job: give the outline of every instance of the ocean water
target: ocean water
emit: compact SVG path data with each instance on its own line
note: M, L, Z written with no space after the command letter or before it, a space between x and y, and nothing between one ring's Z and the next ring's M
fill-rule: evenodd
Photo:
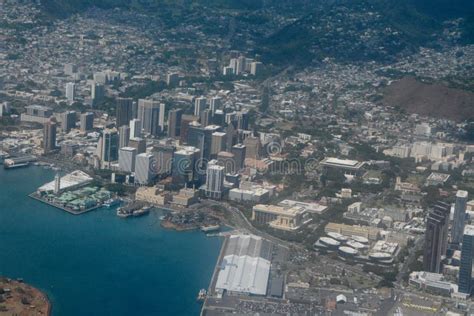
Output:
M43 183L54 179L53 171L31 166L27 168L11 170L0 169L0 275L12 278L22 278L28 283L44 291L48 296L53 305L52 316L100 315L199 315L200 307L196 300L199 289L208 287L222 242L220 238L206 236L199 231L177 232L161 228L159 222L160 212L153 212L143 218L121 219L115 215L115 210L103 208L80 216L75 216L27 197L32 192Z

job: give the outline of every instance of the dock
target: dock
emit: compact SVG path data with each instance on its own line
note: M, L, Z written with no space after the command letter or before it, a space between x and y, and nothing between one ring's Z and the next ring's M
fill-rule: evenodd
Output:
M48 205L49 205L67 212L73 215L80 215L97 209L102 207L102 204L97 205L83 210L77 211L75 211L69 208L48 201L37 196L36 195L35 193L32 193L28 195L29 197Z

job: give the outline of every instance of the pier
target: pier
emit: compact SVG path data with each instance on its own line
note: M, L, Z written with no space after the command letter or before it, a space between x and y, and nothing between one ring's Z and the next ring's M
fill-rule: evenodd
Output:
M32 193L28 195L29 197L49 205L67 212L73 215L80 215L85 213L90 212L99 208L102 207L102 204L99 204L90 208L89 208L82 210L76 211L74 210L58 204L48 201L36 195L36 193Z

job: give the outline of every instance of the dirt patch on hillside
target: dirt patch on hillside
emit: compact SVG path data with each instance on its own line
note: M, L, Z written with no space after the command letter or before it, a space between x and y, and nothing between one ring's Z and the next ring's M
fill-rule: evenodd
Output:
M450 88L441 84L427 84L419 81L412 77L405 77L384 88L383 93L383 104L389 106L398 107L404 109L409 113L415 113L420 115L441 118L446 118L458 121L462 121L470 118L474 118L474 93L458 89Z

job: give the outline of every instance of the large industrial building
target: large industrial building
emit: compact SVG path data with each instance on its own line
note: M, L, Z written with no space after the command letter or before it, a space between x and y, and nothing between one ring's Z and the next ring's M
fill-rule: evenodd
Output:
M271 263L272 245L269 241L265 240L260 237L252 235L232 235L227 240L221 263L221 267L216 281L215 289L235 293L254 295L266 295L267 291Z

